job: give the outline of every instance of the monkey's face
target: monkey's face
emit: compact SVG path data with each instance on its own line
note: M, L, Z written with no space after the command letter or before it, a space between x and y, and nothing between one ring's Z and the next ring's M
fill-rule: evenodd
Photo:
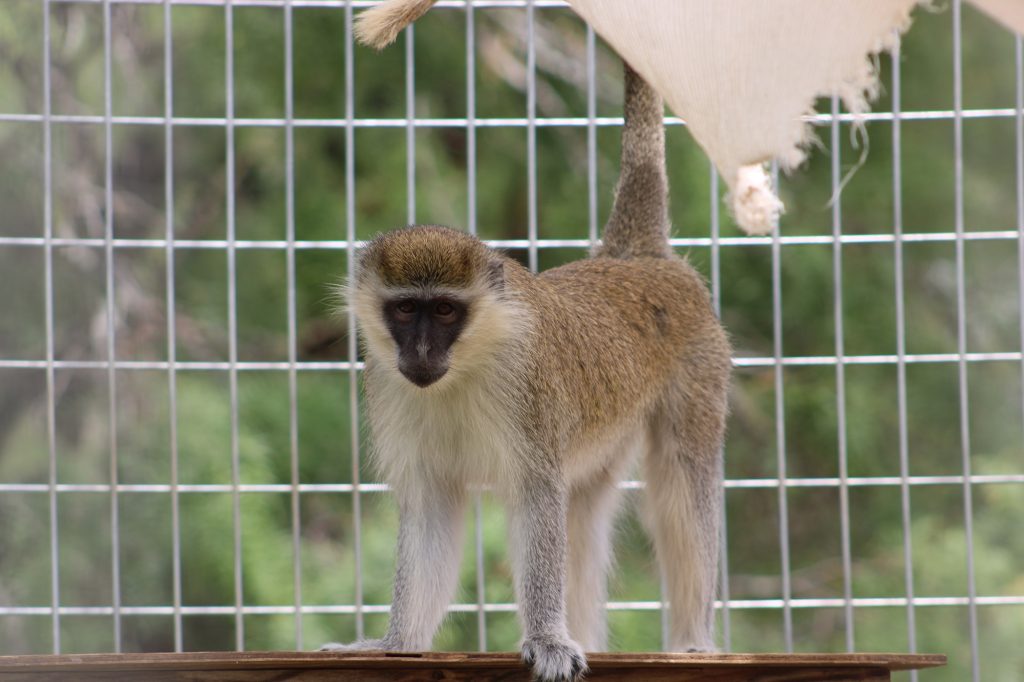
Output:
M453 297L447 296L420 297L416 296L404 296L387 300L383 305L383 316L389 332L397 347L397 366L402 375L414 384L422 388L431 385L443 377L448 371L452 344L456 342L466 324L468 309L467 304Z
M386 376L414 392L431 386L431 392L468 381L489 380L498 358L504 355L510 341L524 337L526 314L506 285L506 260L470 234L434 226L413 226L380 235L366 247L360 258L356 277L345 294L348 305L357 317L368 361L382 371L375 376Z

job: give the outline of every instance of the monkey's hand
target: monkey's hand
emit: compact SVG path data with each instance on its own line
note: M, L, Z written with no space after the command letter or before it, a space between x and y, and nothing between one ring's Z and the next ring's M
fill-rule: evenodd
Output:
M540 635L527 638L523 643L521 652L522 660L532 667L535 678L540 682L572 682L580 679L587 670L586 657L580 646L571 639L549 635Z
M368 640L361 640L347 644L335 643L333 642L324 644L318 649L319 651L342 652L375 651L382 651L395 650L396 648L383 639L372 639Z

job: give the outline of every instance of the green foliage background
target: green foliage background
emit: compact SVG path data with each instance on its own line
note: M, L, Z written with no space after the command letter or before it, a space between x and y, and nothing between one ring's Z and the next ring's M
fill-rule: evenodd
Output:
M164 7L112 3L112 113L143 119L113 127L113 229L117 239L162 239L171 215L175 237L196 243L174 250L175 349L178 361L225 362L230 354L226 249L202 247L205 240L224 240L232 198L238 240L284 240L288 207L285 130L258 121L285 117L285 11L271 6L233 9L234 112L234 186L228 187L225 128L218 120L173 126L173 202L165 197L165 128L156 121L164 112ZM172 463L168 374L150 370L118 370L113 435L104 368L55 371L57 477L60 483L108 483L112 437L116 435L121 483L169 483ZM294 8L294 117L326 121L294 129L294 225L297 239L333 243L346 237L345 12L340 8ZM733 488L727 493L729 597L742 601L782 596L776 422L773 368L738 370L726 456L728 478L767 479L770 486ZM178 472L182 484L229 484L232 479L232 416L227 372L185 368L175 374ZM296 382L298 471L301 483L350 483L354 477L348 372L299 369ZM310 492L300 497L301 598L304 605L353 604L356 598L354 503L351 493ZM953 483L913 486L909 497L915 595L964 598L968 590L963 486ZM1016 242L979 239L964 243L967 346L970 352L1018 352L1022 347ZM93 118L53 124L53 230L58 238L104 237L104 126ZM964 222L967 231L1010 230L1017 226L1014 118L1003 114L963 120ZM846 445L851 477L898 477L900 435L896 365L880 362L845 367ZM992 360L968 366L970 467L975 474L1022 474L1021 362ZM64 606L109 606L112 600L110 499L106 493L69 492L58 495L60 599ZM943 117L902 123L902 222L908 234L954 231L954 122ZM226 115L224 7L182 5L171 8L174 115L196 119ZM784 368L785 461L790 478L837 477L840 436L834 366ZM908 365L906 438L911 475L962 474L959 387L955 362ZM270 369L239 372L237 435L240 480L248 484L291 484L288 372ZM105 360L105 259L100 240L95 245L54 247L54 344L57 360ZM126 361L167 360L166 252L142 242L115 248L117 358ZM181 494L182 596L184 605L234 605L232 495L197 492ZM844 347L850 356L896 353L895 264L891 244L848 244L842 248ZM786 494L793 598L842 598L839 490L827 484L791 487ZM855 597L905 597L901 495L896 484L850 488L852 583ZM125 606L171 605L173 576L170 494L120 494L120 582ZM781 253L783 351L788 357L835 354L832 245L787 245ZM95 117L103 115L103 7L99 4L51 4L53 113ZM499 124L477 128L476 227L485 239L524 239L529 218L526 130ZM237 354L241 361L288 361L288 294L285 250L277 247L237 250ZM903 246L908 353L957 352L955 243L919 240ZM246 605L294 605L291 501L288 492L241 495L243 594ZM44 493L0 493L0 605L45 607L51 603L48 499ZM1024 497L1020 484L975 484L972 509L977 594L1024 598ZM537 128L538 227L541 238L588 237L587 132L582 126ZM406 128L397 126L354 129L354 229L359 239L408 222ZM0 368L0 484L48 481L46 386L43 368ZM415 116L442 120L466 116L465 12L447 9L430 12L415 28ZM476 106L480 118L522 118L526 111L523 9L477 9ZM745 244L721 247L721 308L739 356L772 356L771 248ZM465 127L438 124L415 130L415 220L466 227L469 183ZM2 246L0 255L0 358L31 361L46 359L44 251L37 246ZM299 361L349 360L346 327L330 315L329 285L346 277L347 252L327 243L295 253L296 347ZM0 123L0 233L7 237L41 237L45 218L43 125L33 119ZM538 116L585 116L585 34L568 9L538 10ZM0 8L0 112L39 114L43 103L43 5L35 0L6 0ZM902 47L902 110L945 111L953 109L953 55L950 13L920 11ZM965 6L963 42L964 107L1004 111L1015 106L1014 37ZM841 196L842 229L847 234L891 233L894 219L892 123L869 123L870 153ZM739 234L712 192L710 165L682 126L668 132L674 227L678 236L707 236L713 209L721 212L724 236ZM354 117L401 120L407 111L404 39L382 54L354 48ZM361 494L362 591L367 605L388 603L397 515L387 494ZM799 172L781 181L785 235L830 235L830 157L823 149ZM292 615L256 615L244 618L244 645L251 649L305 648L357 635L353 614L307 614L299 631ZM985 680L1024 679L1024 604L978 606L982 674ZM949 654L950 667L923 675L928 680L966 680L971 667L967 607L936 605L916 608L917 649ZM621 522L614 600L657 600L658 580L643 532L631 510ZM781 609L731 608L725 644L737 652L785 649ZM905 607L857 607L853 621L857 651L909 649ZM481 514L486 599L512 602L501 511L486 499ZM845 650L843 608L793 609L794 647L799 651ZM0 654L52 651L50 617L0 615ZM71 614L60 620L63 651L113 650L112 617ZM611 612L614 649L659 649L660 616L652 610ZM235 618L228 614L184 617L185 649L234 648ZM173 649L172 616L128 616L123 622L123 650ZM598 223L608 212L617 166L618 130L597 130ZM619 64L602 46L597 61L597 115L620 116ZM436 641L441 649L477 649L477 615L453 614ZM486 617L488 649L513 649L519 633L513 613L492 612ZM584 257L585 249L541 249L541 269ZM463 601L475 601L477 575L472 550L463 562ZM843 124L838 151L844 172L860 157ZM710 277L711 251L692 247L689 259ZM367 635L382 632L385 616L365 616ZM362 444L359 480L375 481ZM880 58L882 83L891 84L892 63ZM874 107L892 110L890 91Z

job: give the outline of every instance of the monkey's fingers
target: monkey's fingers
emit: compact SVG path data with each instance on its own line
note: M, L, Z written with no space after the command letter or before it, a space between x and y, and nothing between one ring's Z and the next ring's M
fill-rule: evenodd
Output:
M372 639L370 640L361 640L345 644L333 642L322 644L317 651L326 652L344 652L367 651L384 651L390 648L380 639Z

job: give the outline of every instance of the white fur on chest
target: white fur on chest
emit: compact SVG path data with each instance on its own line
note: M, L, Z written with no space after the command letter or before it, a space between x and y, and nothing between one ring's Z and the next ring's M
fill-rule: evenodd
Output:
M393 485L423 480L424 476L461 485L500 485L510 468L512 454L511 443L518 442L506 401L485 382L446 383L426 389L419 388L400 377L390 374L379 377L380 385L375 388L376 398L370 406L370 417L375 439L375 456L386 480Z

